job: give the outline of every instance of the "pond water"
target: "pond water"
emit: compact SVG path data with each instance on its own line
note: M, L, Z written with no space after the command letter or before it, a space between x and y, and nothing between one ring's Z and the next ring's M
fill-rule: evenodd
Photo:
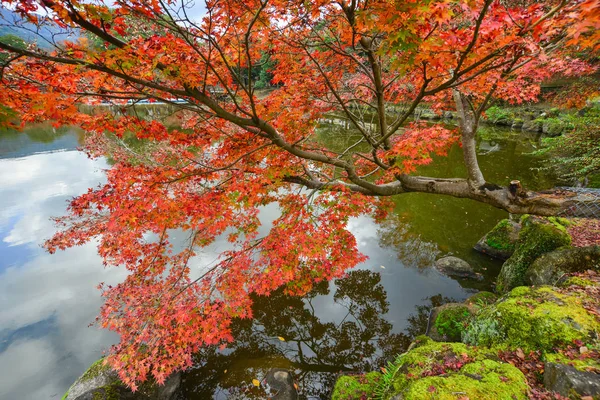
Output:
M293 373L303 399L326 398L338 372L377 369L405 349L415 335L424 333L430 308L452 299L461 301L478 290L489 288L500 267L499 263L472 250L473 244L507 213L467 200L422 194L407 194L396 198L396 211L385 223L378 225L366 217L352 220L349 227L356 236L361 249L370 259L341 279L320 285L304 298L294 298L278 293L255 301L255 319L235 322L233 329L237 341L222 351L209 347L198 355L196 367L184 374L183 399L265 398L266 393L252 385L252 379L262 380L269 369L276 367L289 368ZM0 131L0 399L59 399L73 381L117 339L114 334L87 326L94 320L101 303L100 294L96 287L99 282L113 283L124 279L125 270L104 267L92 243L49 256L39 245L55 231L49 217L62 215L69 199L104 181L104 170L109 167L105 160L91 160L76 150L81 141L81 135L69 129L57 131L45 126L36 126L21 133ZM532 188L552 187L552 177L532 169L541 161L529 154L536 146L536 139L489 130L479 141L480 163L486 178L502 185L515 178ZM432 270L434 259L450 254L466 259L487 277L484 282L455 281ZM419 173L442 176L463 176L460 148L455 147L449 155L422 169ZM348 131L342 126L333 124L322 127L325 136L339 141L348 139ZM196 261L213 260L222 243L217 243ZM275 210L267 208L262 216L267 221Z

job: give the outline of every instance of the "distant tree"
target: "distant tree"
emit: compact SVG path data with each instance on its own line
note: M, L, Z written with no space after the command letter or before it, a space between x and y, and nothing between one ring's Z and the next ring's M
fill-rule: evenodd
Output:
M20 37L16 35L12 34L7 34L0 37L0 43L2 43L18 49L22 50L27 48L27 43ZM0 54L0 64L5 65L9 59L11 59L11 54L5 52Z
M561 179L568 185L582 186L600 188L600 108L591 108L581 116L574 116L569 119L574 129L558 137L545 139L544 143L548 146L539 152L549 154L547 168L554 170Z

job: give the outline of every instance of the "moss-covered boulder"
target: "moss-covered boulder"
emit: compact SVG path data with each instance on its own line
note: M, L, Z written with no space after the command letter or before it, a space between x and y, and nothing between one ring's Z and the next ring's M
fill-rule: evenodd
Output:
M491 292L486 291L482 291L473 295L467 299L464 303L471 306L480 308L495 303L499 297L497 295Z
M378 372L370 372L370 373L358 375L343 375L338 378L335 384L331 397L332 400L370 400L376 398L376 390L380 381L382 374Z
M502 220L475 245L474 249L490 256L504 260L508 259L514 253L519 235L521 225L508 219Z
M527 399L527 383L523 373L511 365L503 362L493 355L461 343L436 343L427 338L419 338L420 345L398 357L394 365L389 367L379 389L383 399L423 400L428 399L444 400L471 399Z
M557 118L547 118L542 123L542 132L546 135L550 137L555 137L560 135L566 129L568 125L563 121Z
M166 380L164 385L160 386L154 383L148 381L141 385L135 394L118 378L117 373L108 366L104 364L104 359L100 359L91 365L88 369L69 389L63 396L61 400L170 400L175 399L181 380L180 374L174 374Z
M571 242L571 238L567 233L565 228L557 224L551 223L544 219L530 216L524 216L521 221L522 226L514 253L503 265L497 280L497 291L501 293L505 293L516 287L526 284L525 276L528 269L535 260L542 255L563 246L568 246Z
M526 272L525 278L527 283L534 285L554 285L566 274L577 272L582 272L591 269L599 270L600 266L600 246L590 246L586 247L563 247L542 255L533 262Z
M521 348L525 350L540 350L544 352L552 352L554 348L569 344L579 340L584 342L595 336L600 330L598 319L585 308L586 295L575 292L571 293L547 286L537 288L521 287L515 288L506 296L493 305L485 309L470 323L463 336L465 342L482 346L503 346L511 348Z
M443 342L460 342L462 335L475 313L475 307L462 303L448 303L434 309L431 315L429 329L427 336L436 341Z

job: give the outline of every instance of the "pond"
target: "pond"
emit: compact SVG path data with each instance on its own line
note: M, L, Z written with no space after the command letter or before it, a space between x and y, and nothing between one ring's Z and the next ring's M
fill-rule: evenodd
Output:
M270 368L281 367L292 370L303 399L325 399L338 372L378 369L404 349L415 335L424 333L430 309L452 299L460 301L478 290L489 289L500 267L500 263L472 250L474 243L501 219L507 217L505 212L472 201L425 194L409 194L396 197L396 211L385 223L378 225L366 217L352 220L348 226L357 238L360 249L370 258L343 278L319 285L303 299L276 293L268 298L255 298L254 320L237 321L233 327L235 342L223 350L208 348L198 355L196 366L183 375L183 399L265 398L265 393L251 383L253 379L262 380ZM59 399L73 381L117 339L114 334L87 325L93 322L101 303L97 284L118 282L124 278L125 270L111 267L104 268L94 242L49 256L39 245L55 231L50 217L64 214L67 200L104 181L104 172L109 166L105 160L91 160L76 150L83 137L70 129L55 130L46 126L31 126L24 132L0 132L0 338L0 399ZM486 131L479 141L480 163L486 178L502 185L515 178L532 188L552 187L552 177L542 171L533 170L542 160L529 154L537 147L537 139L501 131ZM483 282L455 281L432 270L434 259L451 254L466 259L487 277ZM423 168L419 173L440 176L463 176L460 147L454 147L448 157L436 159L434 164ZM322 133L332 140L346 140L349 132L340 124L323 124ZM218 242L195 261L213 260L223 243ZM276 210L267 207L261 217L268 221Z

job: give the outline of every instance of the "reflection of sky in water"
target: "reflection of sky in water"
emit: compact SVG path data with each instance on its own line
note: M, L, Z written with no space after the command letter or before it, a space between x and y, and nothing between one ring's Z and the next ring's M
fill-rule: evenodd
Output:
M83 154L73 150L77 140L69 134L61 143L70 145L70 151L34 154L19 158L0 158L0 284L0 399L46 399L55 395L60 397L76 376L89 365L114 338L110 333L88 327L100 305L99 293L94 287L101 281L116 281L121 275L121 270L104 270L93 243L51 256L40 247L43 240L51 236L55 229L49 217L63 214L68 199L102 182L104 176L102 169L108 166L102 161L91 161ZM37 152L42 147L23 140L21 150L14 148L15 153L22 157L24 151ZM48 145L49 149L55 150L56 141L53 146ZM0 141L2 148L7 141Z
M94 319L102 302L96 287L99 282L116 282L123 279L125 270L116 268L103 268L93 243L49 255L39 245L55 231L50 217L64 214L67 200L102 182L107 164L102 160L89 160L85 155L74 150L77 142L74 136L66 135L59 139L65 150L57 151L57 142L45 145L54 152L38 153L44 146L19 138L19 147L11 140L11 153L3 152L0 161L0 398L9 400L60 398L71 383L117 339L112 333L88 326ZM387 319L394 324L394 332L402 331L406 326L406 319L414 310L415 305L426 303L424 298L441 293L448 297L465 298L466 292L455 282L434 272L404 267L393 249L380 247L376 224L367 218L351 220L350 227L355 234L360 247L370 258L362 267L382 274L382 282L386 290L390 307ZM333 321L343 318L347 310L327 296L318 296L313 303L320 318ZM216 257L217 251L227 245L221 240L199 254L192 268L192 277ZM277 208L271 206L262 211L263 219L271 221ZM7 142L0 139L0 149Z

